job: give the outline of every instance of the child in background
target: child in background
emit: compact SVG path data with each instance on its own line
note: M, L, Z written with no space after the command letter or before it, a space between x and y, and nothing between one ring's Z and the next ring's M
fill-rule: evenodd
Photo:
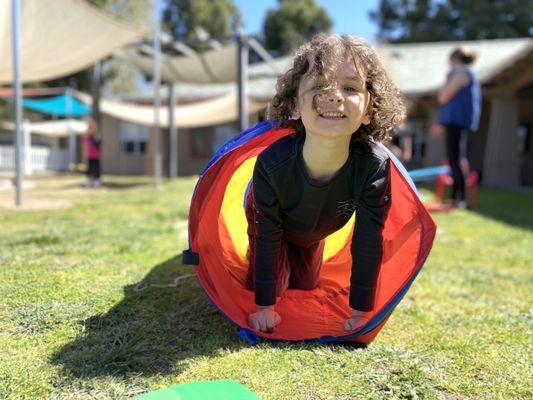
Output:
M319 286L325 238L345 225L356 210L356 222L351 246L352 262L349 299L352 312L344 323L344 330L352 331L362 327L371 316L382 254L382 232L390 202L389 157L377 144L387 138L389 132L403 121L405 110L399 91L385 72L374 49L356 37L333 35L319 35L297 50L292 68L278 79L276 94L271 105L272 115L282 127L293 128L295 132L272 144L259 155L255 166L251 188L246 203L249 243L249 268L247 280L249 288L255 292L256 311L249 316L250 327L257 330L270 331L282 321L275 309L276 298L289 289L311 290Z
M100 169L101 169L100 163L101 155L101 140L97 136L98 126L93 120L88 123L88 132L83 138L86 156L88 164L87 167L87 180L86 187L100 187L101 185L100 175L101 175Z

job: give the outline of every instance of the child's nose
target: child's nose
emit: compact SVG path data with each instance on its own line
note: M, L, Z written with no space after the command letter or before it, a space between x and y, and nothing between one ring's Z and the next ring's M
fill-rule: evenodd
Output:
M341 92L337 89L332 89L331 91L330 89L326 95L326 97L327 101L331 103L340 103L343 101L343 97Z

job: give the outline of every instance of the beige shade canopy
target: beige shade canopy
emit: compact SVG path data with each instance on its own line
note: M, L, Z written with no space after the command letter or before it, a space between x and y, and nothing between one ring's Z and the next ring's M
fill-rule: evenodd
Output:
M173 56L163 55L161 61L161 76L163 81L175 83L198 84L211 84L237 82L238 69L238 49L236 43L231 43L217 49L208 51L192 56ZM250 80L255 80L267 77L274 78L289 68L293 56L281 58L270 62L261 62L249 65L247 75ZM115 53L116 57L132 63L149 76L153 76L153 56L143 55L135 49L123 49Z
M19 2L21 7L20 20L20 41L19 39L21 78L23 82L33 82L51 80L81 70L110 55L118 49L139 39L144 35L142 31L118 22L82 0L24 0ZM0 84L13 83L12 43L12 0L0 0Z
M223 96L208 100L189 104L179 105L174 108L174 116L177 128L188 128L212 126L232 122L238 119L237 95L235 90L233 90ZM142 125L155 126L155 110L153 106L147 105L142 105L102 99L100 103L100 112L120 120ZM161 127L168 127L169 112L168 107L164 106L160 109L159 121ZM249 114L253 114L266 106L266 103L256 102L249 99L248 106L248 110ZM90 104L91 98L88 94L76 93L76 97L87 104Z
M169 82L203 83L219 83L232 82L236 81L237 73L237 47L235 42L219 49L207 51L196 56L163 56L161 60L161 76L163 81ZM132 63L149 76L153 75L153 57L143 55L133 50L122 50L115 55L119 58L124 59Z

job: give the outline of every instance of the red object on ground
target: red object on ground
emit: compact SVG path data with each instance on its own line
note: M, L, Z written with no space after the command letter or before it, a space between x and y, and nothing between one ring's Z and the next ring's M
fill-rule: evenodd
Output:
M463 170L468 171L466 175L466 186L467 198L471 207L477 207L478 199L479 176L476 171L471 171L468 162L464 160L462 163ZM449 211L447 207L453 208L453 206L448 206L445 202L445 191L447 187L451 187L453 184L453 178L450 172L446 174L439 174L436 181L435 188L435 195L436 197L442 205L442 210L437 207L433 210L428 206L428 211ZM441 164L444 166L448 166L447 159Z

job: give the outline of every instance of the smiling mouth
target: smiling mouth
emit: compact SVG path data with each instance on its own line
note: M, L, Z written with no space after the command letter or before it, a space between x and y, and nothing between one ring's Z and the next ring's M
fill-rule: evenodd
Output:
M338 119L343 119L347 117L342 113L340 112L321 112L317 114L321 117L321 118L337 120Z

